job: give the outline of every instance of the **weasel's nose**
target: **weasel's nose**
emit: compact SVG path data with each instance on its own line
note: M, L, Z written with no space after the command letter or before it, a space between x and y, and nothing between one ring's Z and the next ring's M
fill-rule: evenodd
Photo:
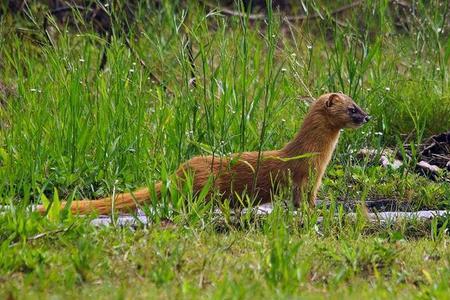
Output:
M367 123L371 118L370 114L369 116L368 114L366 117L365 115L364 121Z

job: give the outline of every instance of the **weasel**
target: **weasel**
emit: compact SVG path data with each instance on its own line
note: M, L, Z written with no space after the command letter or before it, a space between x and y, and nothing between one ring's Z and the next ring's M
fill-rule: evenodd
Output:
M176 184L181 188L186 180L186 176L192 176L193 182L193 193L199 193L208 183L212 184L210 190L217 192L224 199L230 199L232 205L237 205L236 197L245 194L251 197L259 203L270 202L277 189L292 183L293 187L293 204L298 207L303 200L308 202L310 206L314 208L314 202L326 168L329 163L339 138L340 130L344 128L357 128L369 121L370 116L365 112L347 95L340 93L329 93L321 96L311 104L310 108L296 136L281 149L277 150L261 152L247 152L234 154L228 157L200 156L195 157L182 164L174 174ZM110 214L113 208L118 211L134 210L140 204L150 201L150 192L148 188L143 188L133 192L116 195L114 199L110 197L97 200L84 200L72 201L70 209L73 214L86 214L92 212L96 212L100 214ZM155 186L156 197L160 197L162 183L158 182ZM37 211L43 214L47 211L43 205L38 205ZM62 208L67 204L63 201Z

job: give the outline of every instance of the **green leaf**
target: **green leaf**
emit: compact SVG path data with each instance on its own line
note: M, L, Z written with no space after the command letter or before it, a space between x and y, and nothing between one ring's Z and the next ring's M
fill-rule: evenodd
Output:
M293 157L283 158L285 157L278 157L272 156L264 157L264 159L276 159L284 162L288 162L289 161L301 159L308 158L318 155L320 153L315 152L313 153L307 153L303 154Z
M10 159L9 161L9 156L7 152L4 148L0 148L0 157L1 161L0 161L2 165L9 165Z
M54 191L53 200L47 214L48 218L52 221L58 221L59 219L61 206L61 202L60 202L58 193L55 187Z
M212 147L209 145L192 140L189 140L189 144L190 143L201 149L203 151L211 155L212 155L213 151Z
M45 209L45 210L49 210L48 209L50 205L50 202L43 192L39 190L40 194L40 198Z

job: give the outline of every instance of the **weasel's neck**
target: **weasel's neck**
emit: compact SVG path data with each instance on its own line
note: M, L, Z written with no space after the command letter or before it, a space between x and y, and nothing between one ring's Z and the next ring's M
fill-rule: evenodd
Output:
M312 111L306 117L300 129L294 139L287 143L284 148L280 151L283 156L288 157L295 157L303 154L312 153L317 153L321 156L323 155L327 156L333 152L339 137L339 128L333 128L327 124L319 113Z

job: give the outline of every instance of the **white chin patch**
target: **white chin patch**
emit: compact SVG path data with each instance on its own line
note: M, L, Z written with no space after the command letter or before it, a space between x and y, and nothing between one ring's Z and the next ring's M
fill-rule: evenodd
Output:
M364 123L356 124L358 123L350 123L347 128L351 128L356 129L361 127Z

